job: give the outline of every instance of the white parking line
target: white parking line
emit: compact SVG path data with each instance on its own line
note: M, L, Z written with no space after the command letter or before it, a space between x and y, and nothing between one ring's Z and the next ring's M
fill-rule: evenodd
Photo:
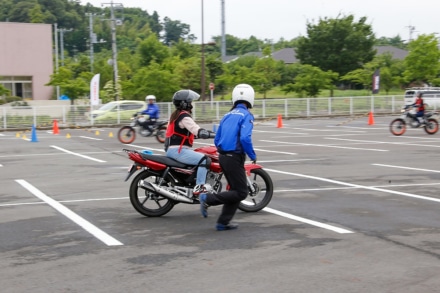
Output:
M351 233L355 233L351 231L346 229L340 228L334 226L319 222L304 218L296 216L270 208L267 207L262 209L264 211L281 216L287 218L300 222L306 223L315 226L329 230L339 233L344 234Z
M392 145L417 146L429 147L440 148L440 146L436 145L431 145L419 144L404 142L385 142L379 141L359 140L349 139L333 138L329 138L327 137L323 139L326 139L333 140L348 141L362 143L367 144L365 143L378 144L388 144Z
M289 175L306 178L323 181L341 185L354 187L364 189L393 194L409 197L426 200L436 202L440 202L440 199L423 196L419 195L396 191L390 190L374 187L363 186L361 185L348 183L330 179L313 176L295 173L287 172L271 169L269 169L265 168L266 171L283 174Z
M418 171L423 171L427 172L440 173L440 171L438 170L425 169L417 168L408 167L400 166L391 165L381 164L371 164L375 166L388 167L393 168L404 169Z
M53 146L50 146L61 151L74 155L81 157L98 162L103 163L107 162L102 160L97 159L87 156L72 152L56 146L51 145Z
M338 146L330 145L315 144L297 143L283 142L279 141L263 140L259 140L265 142L269 142L281 144L292 145L306 146L323 147L332 148L347 149L358 150L369 151L388 152L388 150L380 149L359 148L349 147Z
M40 199L48 204L62 214L80 226L107 245L111 246L124 245L114 238L95 226L72 211L58 202L49 197L33 186L26 181L21 179L15 181L21 185L30 192Z
M79 137L92 140L99 140L100 141L104 139L90 137L86 136L79 136Z

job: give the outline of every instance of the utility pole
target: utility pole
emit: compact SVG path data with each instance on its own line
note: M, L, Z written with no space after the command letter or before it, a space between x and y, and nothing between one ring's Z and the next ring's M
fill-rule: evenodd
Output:
M93 74L93 61L94 63L93 56L93 51L94 37L96 40L96 35L94 35L93 30L93 18L94 14L92 13L87 13L85 14L89 16L89 36L90 62L91 71Z
M59 62L58 59L58 30L57 23L55 23L54 26L54 33L55 51L55 73L58 73ZM56 86L56 94L57 100L59 99L60 95L60 87L58 86Z
M64 66L64 33L72 31L72 29L66 29L62 28L64 29L58 29L58 30L60 34L60 39L61 55L61 65Z
M115 3L112 1L109 3L104 3L101 5L110 5L111 16L110 17L111 26L112 42L112 56L113 74L113 81L115 96L115 100L118 101L119 97L117 89L118 76L117 57L116 31L116 27L117 23L118 25L122 24L122 23L121 19L116 19L115 16L115 7L120 9L124 6L120 3Z
M225 62L226 52L226 44L225 25L225 0L221 0L221 31L222 29L221 36L221 58L223 62Z
M406 27L409 29L409 41L407 42L411 42L412 40L412 36L414 31L415 33L415 27L410 25Z
M201 31L202 29L201 36L201 100L204 101L205 99L205 53L204 34L204 2L205 1L201 0Z
M94 49L93 45L96 44L101 43L105 43L105 41L101 39L98 42L96 34L93 31L93 17L97 14L90 13L86 13L87 16L89 16L89 39L90 59L90 63L91 71L93 74L93 70L94 56L93 58L94 53Z

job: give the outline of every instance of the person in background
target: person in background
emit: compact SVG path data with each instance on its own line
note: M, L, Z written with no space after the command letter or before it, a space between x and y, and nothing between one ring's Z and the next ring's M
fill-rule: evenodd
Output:
M172 101L176 108L176 110L171 114L169 123L167 128L165 144L166 156L188 165L198 165L196 177L196 185L193 190L193 195L198 196L200 193L209 191L213 188L208 184L205 184L207 172L207 158L204 154L197 152L192 149L193 143L195 137L204 139L211 138L211 132L200 127L192 118L192 101L199 99L200 95L192 90L178 90L173 96Z
M255 164L257 157L253 147L252 139L253 123L254 119L253 114L248 110L253 107L255 95L254 89L249 84L239 84L233 89L232 96L233 107L222 119L219 125L214 141L216 147L219 154L219 162L231 189L217 194L211 193L202 193L199 197L201 214L206 218L208 215L207 208L210 206L223 205L222 211L217 221L216 228L219 231L237 229L238 225L230 222L235 214L240 202L246 198L248 193L247 179L244 166L246 158L246 154Z
M156 99L157 98L153 95L147 95L145 99L147 103L147 108L140 113L141 114L150 116L148 118L145 122L140 123L147 132L148 130L147 136L149 136L153 133L153 129L152 127L156 122L159 118L160 112L159 106L155 103Z
M423 94L422 92L418 92L416 96L416 101L411 105L416 108L417 112L416 114L416 118L420 124L420 126L424 126L426 123L425 124L424 114L425 110L423 98L422 99Z

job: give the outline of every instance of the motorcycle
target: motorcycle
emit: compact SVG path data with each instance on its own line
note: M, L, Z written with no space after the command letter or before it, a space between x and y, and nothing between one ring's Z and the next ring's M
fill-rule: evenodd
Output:
M145 118L143 116L139 116L136 112L131 119L132 120L129 126L124 126L120 128L117 135L118 139L121 143L128 144L132 143L136 138L136 129L138 129L139 134L144 137L150 136L154 136L155 136L158 142L163 143L165 142L165 138L167 127L168 121L156 121L155 124L151 125L150 126L153 130L151 135L149 135L148 129L146 131L140 123L145 122Z
M412 128L418 128L422 125L419 121L415 114L410 112L412 108L409 104L401 109L401 117L393 120L390 124L390 130L393 135L399 136L405 133L408 124ZM439 126L437 119L431 117L438 114L435 110L430 112L425 112L424 118L425 124L423 127L426 133L432 135L438 132Z
M159 217L166 214L172 210L175 205L179 203L192 204L200 204L198 197L193 195L193 189L195 185L195 177L198 166L188 165L179 162L163 155L150 154L134 150L124 149L128 156L133 162L128 171L126 182L135 172L140 171L134 178L130 184L129 193L130 202L137 212L148 217ZM271 200L273 193L273 183L271 178L260 164L246 163L244 167L247 175L248 189L248 197L239 204L238 209L245 212L255 212L259 211L268 205ZM226 189L230 189L226 182L222 182L223 173L218 160L218 153L215 146L203 146L194 150L204 154L210 159L205 187L210 185L212 192L220 193L222 190L224 183L226 183Z

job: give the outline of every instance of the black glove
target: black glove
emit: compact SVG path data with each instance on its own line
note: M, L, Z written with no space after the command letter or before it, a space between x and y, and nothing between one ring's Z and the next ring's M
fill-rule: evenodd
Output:
M200 138L205 139L210 138L210 132L208 130L201 128L200 128L198 132L197 137Z
M252 164L256 164L257 163L257 159L256 157L253 161L252 159Z

